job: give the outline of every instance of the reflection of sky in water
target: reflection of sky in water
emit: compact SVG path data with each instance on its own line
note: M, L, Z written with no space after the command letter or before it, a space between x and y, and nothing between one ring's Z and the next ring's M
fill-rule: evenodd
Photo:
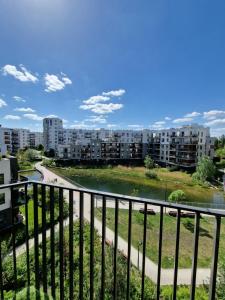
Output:
M28 172L21 172L20 175L21 175L28 178L30 180L38 181L42 181L42 174L40 172L36 171L30 171Z
M213 195L213 203L220 204L224 204L224 194L220 192L215 192Z

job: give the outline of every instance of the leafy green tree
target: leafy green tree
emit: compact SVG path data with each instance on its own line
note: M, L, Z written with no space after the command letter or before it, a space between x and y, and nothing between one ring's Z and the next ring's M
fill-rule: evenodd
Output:
M186 200L186 196L184 192L181 190L178 190L174 191L169 195L168 200L172 202L178 202Z
M154 160L148 155L146 155L144 160L144 164L147 169L153 169L154 167Z
M213 162L209 157L205 156L199 160L199 161L197 165L196 171L192 176L192 177L194 181L198 181L202 183L204 183L208 181L210 181L215 178L216 172L216 168Z

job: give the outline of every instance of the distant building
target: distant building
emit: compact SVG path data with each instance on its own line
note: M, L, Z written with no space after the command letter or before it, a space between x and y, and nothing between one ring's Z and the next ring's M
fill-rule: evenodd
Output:
M1 127L1 124L0 127L0 155L5 155L7 151L10 154L15 154L17 153L19 149L23 149L27 147L35 147L39 145L39 144L43 144L43 133L41 132L29 132L31 131L27 129L15 128L9 128Z
M6 184L17 182L18 178L18 174L17 159L12 157L13 158L4 158L0 159L0 186ZM10 224L12 219L11 202L11 190L8 188L4 189L0 189L0 227L6 226L6 225Z
M177 166L187 168L194 168L199 158L205 155L213 158L214 154L214 138L210 137L210 129L197 124L162 130L115 130L101 129L97 130L75 129L64 129L62 121L58 118L45 118L43 121L44 146L46 151L53 149L57 157L61 159L71 159L81 161L95 160L99 161L108 160L143 160L148 153L158 164L164 165Z

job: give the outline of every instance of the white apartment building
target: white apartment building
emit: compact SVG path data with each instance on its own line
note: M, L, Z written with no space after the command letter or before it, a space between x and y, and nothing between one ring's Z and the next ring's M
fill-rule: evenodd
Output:
M184 167L195 167L199 158L204 155L210 156L212 159L214 155L214 138L210 138L210 132L209 128L196 124L184 126L180 128L174 128L163 130L150 130L146 129L137 131L135 130L115 130L101 129L97 130L75 129L63 129L62 119L54 118L47 118L43 120L44 136L44 145L46 150L54 149L57 157L61 159L88 160L138 160L143 160L148 153L157 163L165 165L174 165Z
M13 158L2 158L0 161L0 186L4 184L9 184L18 180L17 159L12 157ZM0 189L0 228L5 225L9 224L11 221L11 190L8 188L4 189Z
M45 118L43 121L43 142L45 150L48 151L51 149L57 151L58 144L63 144L63 134L64 132L63 127L62 120L58 118Z
M7 152L11 154L16 154L19 149L23 149L27 147L35 147L39 145L39 144L43 144L43 133L41 132L31 132L27 129L13 128L9 128L1 127L1 124L0 127L0 155L5 155Z

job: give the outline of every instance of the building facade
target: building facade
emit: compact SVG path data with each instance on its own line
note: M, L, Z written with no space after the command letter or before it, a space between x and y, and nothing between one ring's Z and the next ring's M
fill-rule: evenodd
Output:
M31 132L27 129L7 128L3 127L2 128L0 124L0 155L4 155L8 152L10 154L15 154L17 153L19 149L23 149L27 147L36 147L40 144L43 144L43 133L41 132Z
M46 152L52 148L59 159L85 160L143 160L148 153L158 164L165 165L178 166L186 168L190 168L195 167L199 158L206 155L213 158L214 154L214 138L210 137L210 129L197 124L181 127L162 130L150 130L146 129L138 131L134 130L115 130L101 129L97 130L75 129L64 129L62 120L55 118L46 118L43 122L44 134L44 144Z
M17 162L16 158L12 157L10 158L2 158L0 161L0 185L8 184L12 183L17 182L18 178L18 169ZM5 226L9 224L10 223L12 218L11 207L11 191L8 187L4 189L0 189L0 228Z

